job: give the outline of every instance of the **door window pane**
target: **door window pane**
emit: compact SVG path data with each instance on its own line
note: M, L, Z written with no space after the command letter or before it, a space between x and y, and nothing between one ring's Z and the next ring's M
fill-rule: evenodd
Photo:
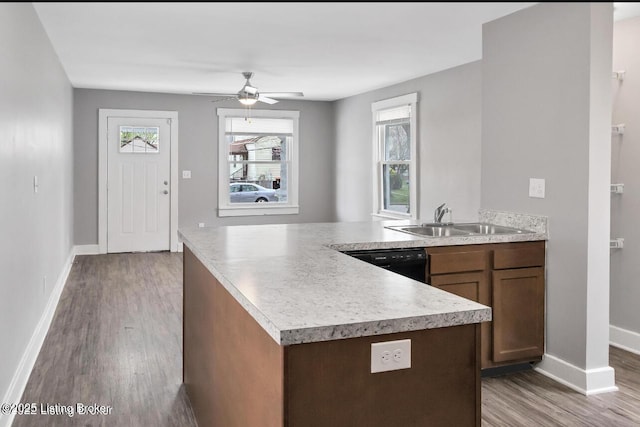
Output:
M129 126L120 126L120 142L119 153L159 153L159 127Z

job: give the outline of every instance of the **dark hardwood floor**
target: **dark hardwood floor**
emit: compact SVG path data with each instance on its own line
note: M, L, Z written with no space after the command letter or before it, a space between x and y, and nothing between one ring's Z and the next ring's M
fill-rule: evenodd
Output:
M50 329L21 401L55 405L98 404L112 407L110 415L17 415L13 427L34 426L196 426L189 402L182 387L182 254L148 253L78 256L75 261ZM483 427L528 426L640 426L640 356L611 347L611 366L615 368L618 392L586 397L533 371L522 372L500 377L483 379L482 394L482 423Z
M118 254L76 257L50 329L23 395L22 401L43 404L74 406L78 403L112 406L111 415L30 415L16 416L13 426L197 426L188 400L181 386L182 378L182 254L158 253Z

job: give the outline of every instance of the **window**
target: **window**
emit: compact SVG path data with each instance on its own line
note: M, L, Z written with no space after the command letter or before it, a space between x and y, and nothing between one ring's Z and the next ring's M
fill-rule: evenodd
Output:
M219 119L219 183L218 196L219 216L265 215L276 214L297 214L299 210L298 203L298 124L299 112L279 110L253 110L250 118L246 117L246 109L225 109L219 108L217 112Z
M141 153L145 154L152 153L159 153L159 127L131 126L120 126L120 153Z
M417 148L416 139L417 93L406 95L378 102L372 103L373 123L374 165L374 215L395 218L417 218Z

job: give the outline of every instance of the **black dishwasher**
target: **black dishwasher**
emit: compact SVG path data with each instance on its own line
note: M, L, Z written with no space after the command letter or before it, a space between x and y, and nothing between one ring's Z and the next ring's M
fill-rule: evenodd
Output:
M344 253L366 262L413 279L425 283L426 255L424 249L389 249L387 250L376 250L348 251Z

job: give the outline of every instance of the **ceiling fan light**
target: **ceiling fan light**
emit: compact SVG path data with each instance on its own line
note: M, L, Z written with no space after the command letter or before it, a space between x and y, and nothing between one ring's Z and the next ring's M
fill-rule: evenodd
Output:
M240 97L238 99L240 103L247 106L251 106L255 104L257 102L257 98L245 97Z

